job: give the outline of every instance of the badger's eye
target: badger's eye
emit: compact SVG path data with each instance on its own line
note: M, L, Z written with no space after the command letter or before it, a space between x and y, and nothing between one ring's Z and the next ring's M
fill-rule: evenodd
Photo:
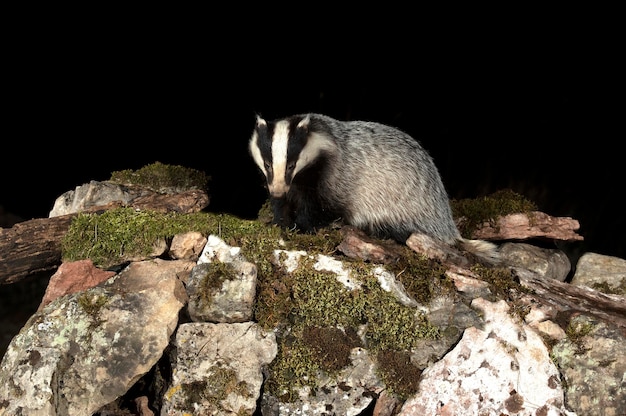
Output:
M296 164L297 163L293 162L287 165L287 172L291 173L292 172L294 171Z
M264 167L266 171L269 171L271 167L270 163L268 162L264 162Z

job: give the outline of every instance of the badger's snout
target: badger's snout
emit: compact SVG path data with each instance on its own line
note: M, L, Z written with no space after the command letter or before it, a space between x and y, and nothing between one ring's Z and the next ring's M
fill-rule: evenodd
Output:
M289 190L289 185L288 185L283 182L284 183L272 183L268 184L268 189L271 196L271 197L276 198L284 198L287 194Z

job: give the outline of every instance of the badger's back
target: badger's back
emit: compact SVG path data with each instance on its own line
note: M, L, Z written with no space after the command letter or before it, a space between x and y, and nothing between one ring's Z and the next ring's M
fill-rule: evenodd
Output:
M337 161L331 164L319 187L332 205L343 207L344 221L377 236L393 238L404 242L412 232L422 232L449 243L459 238L459 233L453 220L448 197L439 174L432 159L416 140L398 129L378 123L361 121L341 122L322 115L313 115L311 120L316 120L335 140L338 148ZM318 123L311 123L312 129Z

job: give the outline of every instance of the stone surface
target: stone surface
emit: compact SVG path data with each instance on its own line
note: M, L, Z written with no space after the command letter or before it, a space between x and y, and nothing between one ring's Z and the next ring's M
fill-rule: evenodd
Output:
M613 293L617 293L622 295L626 295L626 260L610 256L603 255L595 253L585 253L580 258L577 263L576 271L571 282L574 285L582 285L602 291L608 289Z
M101 285L57 299L32 316L20 333L12 341L0 365L0 415L34 414L39 415L91 415L101 407L121 396L160 359L178 323L178 313L187 300L183 285L176 275L190 269L188 262L155 260L134 263Z
M40 310L55 299L61 296L82 291L95 286L105 281L109 278L115 275L115 272L102 270L94 266L92 260L81 260L79 261L62 263L55 273L51 277L43 298L39 307Z
M503 243L499 251L506 264L525 268L534 272L542 276L560 281L565 281L571 270L571 262L565 253L557 249L547 249L524 243Z
M568 326L568 336L552 348L552 355L562 370L565 388L565 397L570 406L582 416L626 415L626 354L624 353L626 344L626 336L614 327L585 315L579 315L572 318Z
M569 217L554 217L542 212L536 211L527 213L516 213L500 217L494 222L485 223L472 234L472 238L491 240L526 240L534 238L543 238L555 240L570 241L580 241L585 238L576 232L580 227L579 221Z
M558 371L550 359L547 349L539 335L527 327L522 326L509 315L509 307L503 300L493 304L478 297L471 305L481 311L485 322L483 328L471 327L466 329L462 338L450 353L423 372L418 394L406 401L399 412L399 416L420 415L459 415L463 414L508 415L574 415L564 407L563 393Z
M256 403L260 395L263 379L262 368L273 360L277 353L275 334L265 332L252 322L228 324L194 323L181 324L176 334L172 356L172 383L164 396L164 404L161 412L162 416L189 415L252 415L256 408Z
M241 256L239 247L231 247L218 237L210 235L196 265L193 269L186 286L189 297L188 310L192 320L198 322L221 322L230 323L252 321L254 312L253 308L256 294L257 274L257 269L255 264L248 262Z

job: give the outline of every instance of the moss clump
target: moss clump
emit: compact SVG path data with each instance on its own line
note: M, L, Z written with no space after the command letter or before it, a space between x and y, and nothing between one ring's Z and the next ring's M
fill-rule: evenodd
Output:
M169 165L158 162L145 166L137 170L125 170L113 172L109 181L125 185L138 185L146 187L160 193L167 193L176 191L193 189L206 190L210 178L203 172L188 168L176 165Z
M146 256L150 254L160 239L168 239L177 234L192 231L197 231L205 235L218 229L220 217L204 213L192 213L188 214L174 213L161 213L150 211L138 211L132 208L118 208L99 214L80 213L72 221L69 228L62 241L62 257L64 261L73 261L85 259L91 259L96 266L103 267L109 267L123 263L130 257L139 256Z
M349 334L356 334L356 329L364 325L364 340L369 351L374 352L382 350L410 350L420 339L439 337L438 329L430 324L424 315L413 308L400 304L393 295L383 290L372 272L374 266L355 262L351 264L350 280L359 284L351 290L337 280L335 273L314 270L315 256L301 257L297 269L290 274L276 267L272 275L260 276L255 314L260 325L268 331L279 327L279 354L270 366L269 389L276 396L288 401L297 396L295 389L305 386L316 389L318 371L324 371L331 376L349 363L349 350L356 345Z
M345 332L336 327L322 327L312 326L304 329L302 338L312 351L314 356L321 368L327 372L332 373L338 371L351 364L350 356L352 348L361 346L360 340L355 330L351 327Z
M109 301L109 297L101 293L93 293L93 291L85 291L78 296L77 301L78 304L91 319L90 327L94 328L99 326L103 323L100 313L103 306ZM87 336L90 340L93 332L89 332Z
M615 286L610 285L606 282L598 282L593 284L592 287L593 289L601 292L607 294L613 294L617 295L626 296L626 278L622 278L619 285Z
M222 287L224 281L228 279L235 274L235 270L231 263L223 263L217 260L210 263L201 264L199 267L204 267L204 271L205 273L200 282L199 287L200 299L203 304L210 305L214 293Z
M85 312L89 315L93 317L97 315L103 306L107 303L108 299L105 295L92 294L91 292L82 292L77 299L78 303Z
M417 392L419 383L421 379L422 370L412 363L411 364L410 353L403 351L382 350L377 353L378 372L386 386L388 392L396 396L401 400L405 400Z
M182 383L181 390L186 398L188 403L199 403L208 402L214 411L223 411L221 402L227 399L228 395L232 393L244 397L250 397L249 389L246 382L237 380L236 373L233 369L216 365L214 365L209 368L207 376L203 381L196 381L189 383Z
M594 322L583 316L571 319L565 331L567 337L571 343L575 346L575 350L574 354L579 355L585 354L590 349L585 347L584 338L590 334L594 329Z
M479 225L485 222L494 222L498 217L516 213L524 213L538 210L537 206L532 202L526 199L521 195L516 193L509 189L505 189L484 197L472 199L451 200L451 206L454 217L461 220L456 222L462 236L466 238L471 238L472 234Z
M523 293L528 290L520 285L512 270L506 268L494 267L489 267L478 264L475 264L469 269L478 275L484 281L488 283L491 291L495 299L513 300L516 298L515 293Z
M269 377L266 381L268 391L283 402L292 402L298 398L297 390L304 387L315 387L315 382L320 366L310 347L305 344L300 333L296 336L289 334L280 338L278 345L278 353L276 357L269 366Z
M449 293L455 293L454 283L446 275L446 268L442 265L440 261L420 255L407 247L402 247L403 252L401 257L397 261L386 266L389 271L395 274L397 279L402 283L407 293L420 304L428 304L433 297Z

